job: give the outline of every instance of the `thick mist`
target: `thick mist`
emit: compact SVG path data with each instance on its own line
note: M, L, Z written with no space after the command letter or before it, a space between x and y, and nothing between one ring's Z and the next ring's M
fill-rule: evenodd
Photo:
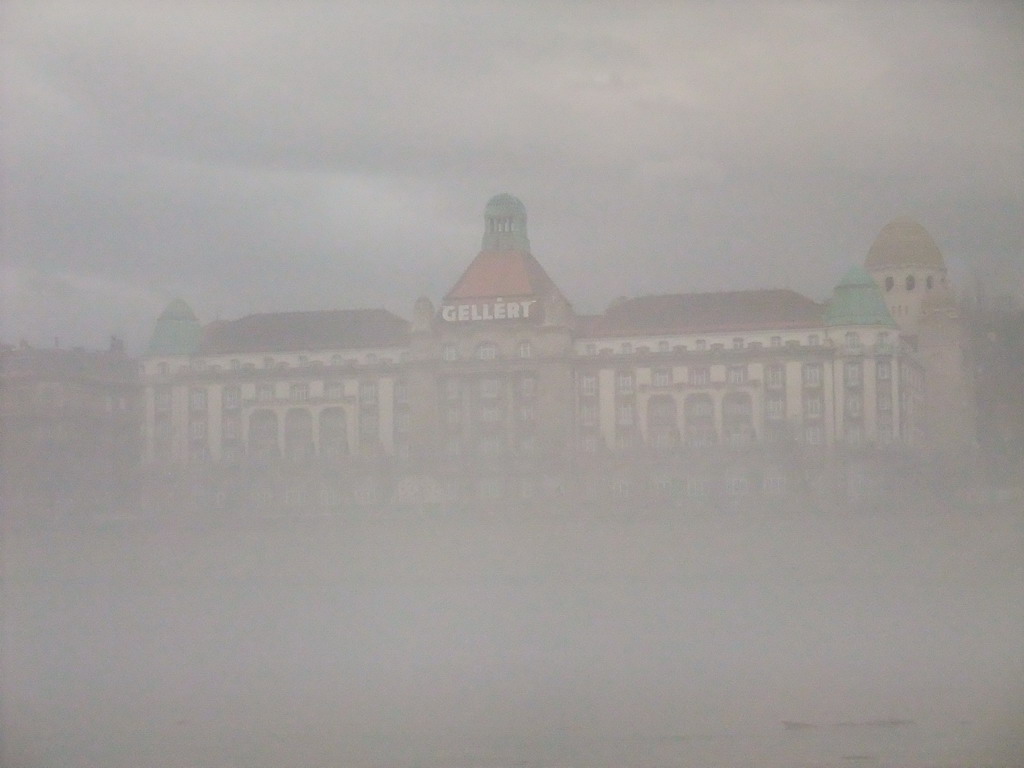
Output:
M7 531L4 552L4 764L12 766L567 766L847 765L854 760L889 766L1013 765L1024 749L1022 664L1024 523L1015 505L949 505L853 511L843 515L800 509L601 513L564 509L487 513L359 512L267 518L162 519L144 514L18 526Z

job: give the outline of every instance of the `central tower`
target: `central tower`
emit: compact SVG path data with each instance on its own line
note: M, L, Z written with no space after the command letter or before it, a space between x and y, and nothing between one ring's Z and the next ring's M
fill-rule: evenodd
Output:
M485 251L515 251L529 253L530 247L527 232L527 216L525 207L519 199L507 193L502 193L490 198L485 209L485 229L481 249Z

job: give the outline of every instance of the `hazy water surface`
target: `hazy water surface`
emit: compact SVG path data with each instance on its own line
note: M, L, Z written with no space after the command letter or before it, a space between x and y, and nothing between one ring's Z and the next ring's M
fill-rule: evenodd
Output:
M826 515L818 512L638 513L605 518L508 512L489 516L355 513L266 520L233 515L186 521L139 515L14 527L4 542L3 734L5 766L18 767L437 766L1020 766L1024 746L1024 514L1005 509ZM803 721L815 727L785 730L783 721ZM913 722L889 727L870 723L890 718Z

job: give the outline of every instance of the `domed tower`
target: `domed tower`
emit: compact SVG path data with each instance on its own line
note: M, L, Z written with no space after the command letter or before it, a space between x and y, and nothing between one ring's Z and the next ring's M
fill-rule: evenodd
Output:
M174 356L195 354L199 348L202 330L198 319L188 304L178 297L168 305L158 318L147 351L147 356Z
M530 253L530 246L527 234L527 218L525 206L518 198L506 193L502 193L490 198L485 209L485 228L481 251L519 251L525 253Z
M865 267L879 287L891 314L902 330L916 336L922 316L922 304L925 298L946 297L949 293L946 265L938 246L922 225L906 217L895 219L883 227L870 249L865 261Z
M924 370L924 401L925 431L931 449L948 452L960 461L972 454L976 444L975 433L976 426L972 376L965 355L967 341L963 321L948 282L945 260L934 240L918 222L908 218L898 218L884 226L868 252L865 266L880 288L893 317L904 333L911 337Z

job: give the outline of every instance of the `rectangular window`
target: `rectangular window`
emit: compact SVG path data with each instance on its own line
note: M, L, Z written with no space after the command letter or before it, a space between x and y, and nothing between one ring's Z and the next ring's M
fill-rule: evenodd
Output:
M889 380L891 377L891 364L887 361L879 361L877 364L877 378L880 380Z
M805 387L820 387L822 378L822 368L820 363L809 363L804 365L803 370L803 383Z
M844 366L844 373L845 383L847 387L860 387L862 382L862 374L860 362L846 362Z
M518 386L518 392L521 398L530 399L534 397L536 393L536 378L531 376L526 376L519 379Z
M813 424L805 426L805 443L812 445L819 445L823 443L823 431L820 425Z
M263 403L274 401L274 384L259 384L257 387L257 401Z
M732 349L737 350L743 349L744 345L744 339L737 337L732 339Z
M442 357L444 361L449 362L456 361L458 358L458 351L456 345L452 344L444 344L442 351Z
M535 410L533 404L527 404L519 407L517 414L520 421L524 423L533 423L535 420Z
M766 401L766 408L767 418L771 420L782 420L785 416L785 412L784 401L780 398L772 398Z
M360 386L359 395L360 405L375 405L377 401L377 386L376 382L363 382Z
M344 387L342 382L334 381L328 381L325 385L325 395L328 400L339 400L343 398L344 394Z
M737 385L745 383L747 370L745 366L729 366L727 374L727 379L729 384Z
M581 377L580 381L581 385L581 392L583 396L597 396L597 376L588 374Z
M497 398L500 393L500 383L498 379L487 377L489 378L482 378L479 383L479 393L482 398Z
M396 381L394 385L394 401L399 404L404 404L408 403L408 384L404 381Z
M301 383L291 385L290 390L290 400L302 402L309 400L309 384Z
M634 390L633 383L633 376L631 372L618 372L616 379L616 383L617 393L625 395L632 394Z
M766 383L768 388L775 389L781 389L784 385L784 370L783 366L767 366L766 373Z
M195 411L205 411L207 406L206 394L206 390L201 388L197 388L190 391L190 397L189 401L190 405L190 410Z
M172 394L170 389L163 388L155 389L154 396L154 403L155 409L159 412L171 410Z
M230 386L224 388L223 395L223 400L224 408L230 410L236 409L240 407L241 398L239 386Z
M888 412L892 410L892 401L891 394L887 392L878 393L878 410L882 412Z
M585 403L581 405L580 417L582 426L591 427L596 426L597 422L597 413L598 413L596 405L589 403Z
M410 415L408 411L403 410L396 413L395 418L395 428L397 433L408 433L410 426Z
M671 385L672 381L672 372L668 369L657 369L653 372L652 381L654 387L666 387Z
M821 398L807 398L804 403L804 413L805 417L816 418L820 417L822 413L822 403Z
M222 432L225 440L236 440L239 436L239 420L235 417L229 417L224 420L222 424Z
M770 347L782 347L782 340L780 336L772 336L770 340Z
M845 403L846 407L846 413L849 418L858 418L861 416L862 406L860 395L855 394L847 396Z
M198 421L194 421L190 423L189 434L192 439L205 439L207 427L205 420L200 420Z
M708 384L710 377L709 369L705 367L689 368L689 384L696 386L703 386Z
M616 411L616 423L620 426L632 426L634 422L634 413L632 405L628 404L619 405Z

